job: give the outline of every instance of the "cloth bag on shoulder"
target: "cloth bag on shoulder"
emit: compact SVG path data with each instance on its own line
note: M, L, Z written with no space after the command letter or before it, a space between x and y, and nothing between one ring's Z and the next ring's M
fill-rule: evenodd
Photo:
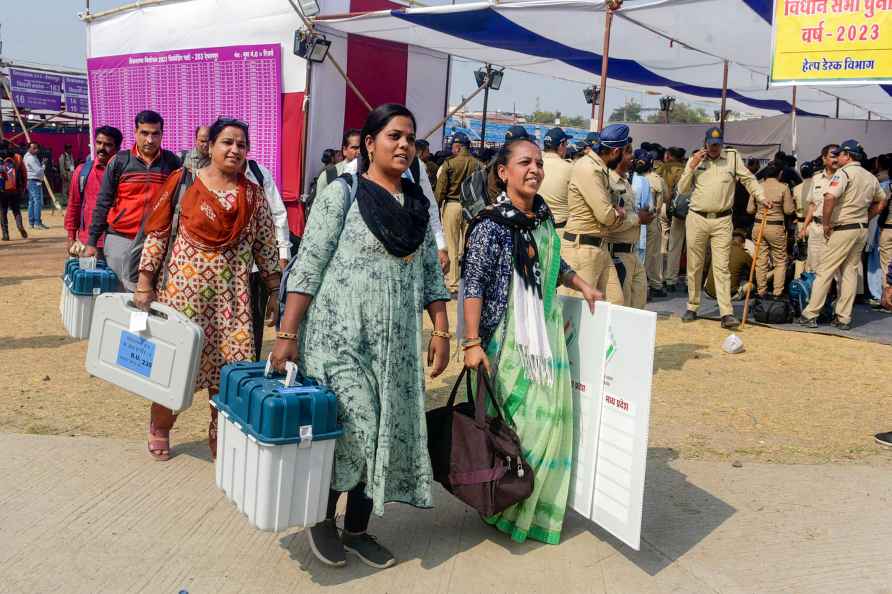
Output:
M478 373L478 387L475 401L471 389L470 371L466 367L458 377L445 406L427 412L428 446L435 480L439 482L451 493L484 516L494 515L531 496L534 483L533 470L522 457L520 439L505 420L493 396L489 380L482 368ZM464 379L468 401L455 405L455 398ZM497 416L486 416L486 397L491 399Z

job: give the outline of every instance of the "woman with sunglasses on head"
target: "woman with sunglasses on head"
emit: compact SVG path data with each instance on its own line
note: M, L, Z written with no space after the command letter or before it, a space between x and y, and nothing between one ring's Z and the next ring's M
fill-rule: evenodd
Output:
M428 202L419 186L402 177L414 159L416 123L411 111L400 105L385 104L370 112L360 136L361 161L357 176L346 174L326 187L315 201L298 254L298 259L287 281L288 297L272 359L274 367L282 369L286 360L298 361L301 372L330 387L338 397L338 416L344 432L336 444L327 519L308 530L311 549L324 564L343 567L347 550L372 567L385 568L396 563L392 554L366 533L371 513L382 515L387 502L399 502L425 508L432 506L432 473L427 447L423 367L419 356L422 349L422 309L426 309L435 327L426 354L433 378L447 367L450 335L445 303L449 300L429 224ZM340 493L348 492L343 534L339 534L334 519Z
M204 343L195 389L208 389L209 396L218 392L221 368L228 363L254 360L254 349L249 276L255 262L272 295L278 290L280 276L274 224L269 206L262 188L246 179L243 173L249 145L248 126L241 121L220 118L210 126L209 142L210 163L197 171L194 180L182 194L176 236L170 246L175 200L185 173L183 168L171 175L152 204L146 225L146 237L139 268L139 278L133 301L140 308L148 310L155 299L176 309L197 323L204 331ZM169 434L177 417L172 411L158 404L152 404L149 428L149 452L156 460L168 460L170 456ZM208 438L212 456L216 456L217 412L212 406ZM278 312L276 300L271 299L267 307L267 324L272 325ZM162 271L169 247L170 257L166 270Z
M550 544L559 544L568 495L573 449L573 410L570 377L561 304L556 293L559 284L580 292L591 308L604 296L576 274L560 257L560 243L549 207L537 193L544 177L543 158L539 146L527 139L506 144L498 153L494 168L502 193L498 201L480 212L469 227L462 271L464 330L463 349L466 368L482 368L489 374L496 402L520 439L525 460L534 470L534 486L532 496L485 520L520 543L529 538Z

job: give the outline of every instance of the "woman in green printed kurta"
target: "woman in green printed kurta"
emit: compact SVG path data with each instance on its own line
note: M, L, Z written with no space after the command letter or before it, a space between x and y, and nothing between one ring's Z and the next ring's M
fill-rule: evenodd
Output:
M430 508L432 474L427 448L421 334L423 308L427 309L435 328L427 354L434 378L442 372L448 361L448 324L445 303L449 300L428 222L428 202L417 185L400 178L415 157L414 141L415 123L411 113L402 106L383 105L371 113L362 134L363 167L358 177L346 175L328 186L316 200L287 286L289 294L272 361L278 369L288 360L298 359L301 371L331 388L338 397L339 419L345 432L337 442L327 520L308 530L312 550L323 563L336 566L345 564L345 549L373 567L386 568L395 562L392 555L365 532L372 511L381 516L386 502L400 502ZM343 534L339 536L334 521L335 507L341 492L349 492Z
M591 306L603 296L572 271L560 258L560 244L548 206L537 192L544 176L541 152L531 141L517 141L502 149L496 159L496 171L505 189L500 201L481 212L469 228L462 273L462 293L465 328L465 366L477 370L481 365L492 375L495 400L520 438L524 458L534 470L534 489L530 497L485 520L521 543L528 538L558 545L567 502L573 451L573 413L569 368L563 329L562 309L555 293L559 282L582 293Z

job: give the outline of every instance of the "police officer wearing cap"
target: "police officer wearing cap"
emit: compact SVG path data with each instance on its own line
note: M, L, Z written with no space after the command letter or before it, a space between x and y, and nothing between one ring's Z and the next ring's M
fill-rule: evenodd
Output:
M714 127L707 130L704 148L694 153L688 162L678 184L678 193L690 193L690 206L685 222L687 249L687 275L689 299L686 312L682 318L683 323L696 320L703 286L703 271L707 245L712 249L712 265L722 326L731 330L740 324L733 314L730 290L729 253L732 236L732 223L733 201L737 181L741 182L759 207L764 201L764 193L753 175L746 167L738 152L733 149L724 149L721 129Z
M607 234L624 223L635 224L641 222L645 224L651 220L652 214L645 210L634 212L634 204L630 204L628 209L622 204L616 186L611 184L610 171L619 165L625 153L631 154L631 141L628 125L613 124L601 131L597 145L593 145L592 150L573 165L568 190L568 214L567 223L562 235L561 250L562 256L584 280L605 294L610 303L622 304L624 300L622 288L607 245Z
M645 268L651 297L666 297L667 295L663 287L663 257L662 253L663 235L663 228L661 217L665 210L665 204L669 195L668 185L664 179L656 170L658 165L662 166L662 152L652 150L641 155L644 162L650 160L651 165L646 167L644 176L650 184L653 203L653 209L656 215L654 220L647 225L645 260Z
M760 229L764 219L762 248L757 255L755 272L758 295L763 298L767 296L768 277L772 277L772 292L775 297L779 297L783 294L787 267L787 238L785 216L792 214L795 210L792 194L787 184L782 183L783 169L775 164L769 164L764 170L765 177L761 183L765 198L762 208L756 209L754 198L751 194L746 211L755 216L755 227Z
M446 240L449 259L449 269L446 279L446 287L451 294L458 291L460 275L460 261L463 249L465 224L460 201L461 183L481 167L480 163L470 153L470 139L464 132L456 132L452 139L452 156L442 165L438 174L435 193L437 201L441 208L441 219Z
M540 187L539 193L551 210L558 233L565 227L567 219L567 194L573 165L565 160L567 149L567 141L573 138L557 126L548 131L544 138L544 150L543 154L544 178Z
M858 268L867 236L868 222L884 209L886 202L886 196L876 177L863 168L859 162L865 158L864 150L857 140L847 140L841 144L838 158L839 168L831 179L825 192L822 207L822 229L827 242L826 248L818 268L809 303L798 320L801 325L817 328L817 318L825 303L830 286L835 274L839 271L841 278L833 325L842 330L850 329L851 317L857 286Z
M838 168L839 144L827 144L821 152L822 169L811 177L811 189L806 193L804 189L806 207L803 225L798 237L807 239L807 250L806 271L816 272L826 249L827 242L823 232L823 220L822 216L824 195L829 188L830 183Z
M623 304L628 307L643 309L647 301L647 278L644 265L639 256L638 250L642 223L636 216L628 217L608 232L608 248L623 290ZM633 156L630 145L622 154L622 158L616 168L610 171L611 191L621 207L635 208L637 201L633 186L629 182L629 173L648 155L640 150ZM653 214L651 222L655 222L657 217ZM644 183L650 184L644 179Z

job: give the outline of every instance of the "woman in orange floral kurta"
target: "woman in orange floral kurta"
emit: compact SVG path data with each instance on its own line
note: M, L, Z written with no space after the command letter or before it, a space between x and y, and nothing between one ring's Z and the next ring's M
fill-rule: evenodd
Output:
M159 274L168 249L173 213L171 198L175 196L184 173L182 169L170 176L154 205L146 226L147 234L140 264L140 277L134 300L138 306L147 307L155 297L186 315L203 329L205 339L195 389L208 389L210 395L218 391L221 366L237 361L254 360L254 351L249 276L255 261L273 295L277 289L280 277L273 219L262 189L242 176L247 148L247 127L237 121L219 120L211 128L210 165L198 171L195 180L182 195L178 230L172 246L165 277ZM165 460L170 458L169 433L177 417L172 411L158 404L152 404L149 431L149 452L156 459ZM211 407L209 443L213 456L216 449L216 410ZM274 315L276 302L271 298L267 317Z

